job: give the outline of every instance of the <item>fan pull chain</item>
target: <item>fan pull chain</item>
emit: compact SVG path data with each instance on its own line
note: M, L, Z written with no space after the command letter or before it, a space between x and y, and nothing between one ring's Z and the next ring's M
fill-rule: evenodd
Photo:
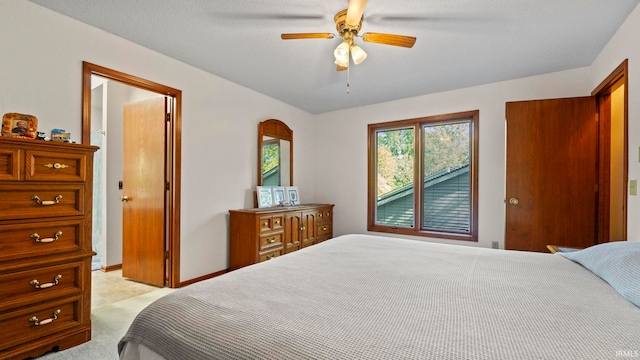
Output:
M347 76L346 91L348 95L350 92L350 66L348 66L347 69Z

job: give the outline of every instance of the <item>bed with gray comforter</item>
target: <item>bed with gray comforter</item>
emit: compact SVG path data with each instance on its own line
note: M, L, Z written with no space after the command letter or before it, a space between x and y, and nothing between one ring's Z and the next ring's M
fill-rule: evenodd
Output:
M624 298L608 283L581 265L560 255L497 250L464 246L447 245L366 235L345 235L272 260L247 267L176 291L154 302L139 314L118 346L122 359L154 358L167 359L452 359L612 359L640 355L640 308Z

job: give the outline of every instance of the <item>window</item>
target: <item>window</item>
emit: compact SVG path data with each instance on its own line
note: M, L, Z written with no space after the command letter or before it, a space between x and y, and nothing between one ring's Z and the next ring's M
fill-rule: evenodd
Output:
M374 231L462 240L477 241L477 182L478 126L479 110L461 113L450 114L369 125L369 179L368 230Z

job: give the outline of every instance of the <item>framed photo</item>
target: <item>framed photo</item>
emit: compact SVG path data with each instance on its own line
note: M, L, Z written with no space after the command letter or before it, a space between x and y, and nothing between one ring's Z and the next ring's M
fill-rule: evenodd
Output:
M2 136L37 139L37 129L38 121L36 117L31 115L15 113L7 113L3 115L2 122Z
M284 205L287 201L285 189L284 187L273 187L272 189L273 195L274 205L278 206L279 205Z
M273 202L272 188L270 187L261 186L257 186L257 193L258 207L261 208L272 207L274 203Z
M300 200L297 186L295 186L285 187L286 191L287 199L291 204L298 205L300 204Z

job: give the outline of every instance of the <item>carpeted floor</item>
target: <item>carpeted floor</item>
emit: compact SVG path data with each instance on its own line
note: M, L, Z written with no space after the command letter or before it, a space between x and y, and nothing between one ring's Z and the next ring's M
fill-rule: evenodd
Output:
M159 298L175 290L168 288L162 288L149 292L98 308L92 311L92 340L88 342L70 349L56 353L52 353L39 358L41 360L76 360L80 359L103 360L117 360L119 357L117 351L117 344L122 336L125 334L129 326L137 314L150 303Z

